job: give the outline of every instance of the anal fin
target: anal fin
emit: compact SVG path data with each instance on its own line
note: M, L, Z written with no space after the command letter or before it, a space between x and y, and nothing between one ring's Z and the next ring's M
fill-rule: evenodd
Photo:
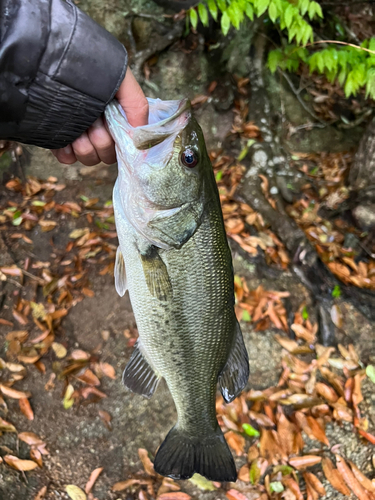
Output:
M136 344L131 357L123 373L123 382L125 386L133 392L149 398L153 395L160 380L160 376L158 376L148 362L144 357L141 352L138 345Z
M233 344L226 363L222 371L219 376L219 384L222 395L225 401L228 403L234 400L246 386L249 376L249 360L247 351L244 343L242 334L239 323L236 321L235 334Z
M165 301L172 297L172 287L167 268L155 247L151 246L145 254L141 253L140 255L147 286L152 295L162 301Z
M127 289L127 282L125 264L123 255L121 251L120 247L117 247L116 258L114 271L115 283L115 287L118 294L122 297L125 293Z

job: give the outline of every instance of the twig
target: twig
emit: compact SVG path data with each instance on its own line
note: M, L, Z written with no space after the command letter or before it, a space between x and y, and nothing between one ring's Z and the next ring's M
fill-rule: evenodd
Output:
M318 44L326 44L324 43L332 44L336 44L340 45L349 46L369 53L373 55L375 55L375 51L362 47L356 45L351 43L341 41L333 40L321 40L317 41L311 42L303 46L306 47Z
M32 279L39 282L39 284L44 285L45 283L45 281L43 279L36 276L23 269L22 268L22 273Z
M325 126L329 125L329 123L323 121L312 111L309 108L305 103L301 97L299 91L294 87L293 83L287 74L279 68L278 69L278 70L283 76L289 85L294 94L301 105L314 119Z

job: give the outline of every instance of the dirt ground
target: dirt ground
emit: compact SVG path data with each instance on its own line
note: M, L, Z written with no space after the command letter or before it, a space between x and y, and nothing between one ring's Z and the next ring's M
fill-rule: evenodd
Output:
M108 396L93 404L81 404L65 410L62 403L64 384L63 380L55 380L53 388L47 391L45 387L57 360L52 350L43 358L47 373L42 374L31 364L27 370L27 378L15 385L19 389L32 392L31 403L36 418L31 422L20 412L16 400L7 399L8 413L1 413L20 431L34 432L46 442L50 455L44 457L44 467L24 474L0 464L0 499L5 500L32 500L43 486L48 486L46 499L69 499L64 487L69 483L84 488L91 472L98 467L104 468L95 485L94 494L98 500L131 499L130 493L110 491L113 484L142 469L137 450L143 447L153 454L176 419L173 402L165 385L161 385L152 399L147 400L126 391L121 382L121 373L132 351L123 332L136 326L128 297L120 298L115 291L113 277L108 274L101 277L93 267L89 274L89 285L95 296L85 298L69 311L57 332L56 341L67 347L68 351L79 349L97 354L101 361L110 363L116 369L116 379L104 378L100 388ZM116 167L83 168L78 166L60 167L48 152L31 148L32 155L26 172L39 177L54 175L65 182L67 186L61 194L66 200L77 199L81 194L88 197L99 196L102 203L109 199L116 174ZM242 323L245 341L250 355L251 373L248 388L261 389L277 383L281 370L281 347L274 339L274 331L255 332L248 323ZM35 228L29 235L33 242L32 247L11 239L6 232L1 234L6 244L2 252L2 266L16 263L28 256L42 261L50 259L52 254L64 249L69 240L68 234L76 227L82 227L82 217L61 219L58 229L46 234ZM265 289L288 290L291 294L291 306L294 311L304 299L308 300L308 293L290 272L277 272L268 276L252 262L242 256L233 248L235 273L246 279L249 288L254 289L261 283ZM348 304L343 304L344 326L340 333L346 344L352 342L364 358L374 360L374 331L365 319ZM371 473L372 446L359 441L348 424L341 426L328 426L326 432L332 444L340 444L340 449L364 471ZM6 432L0 438L0 454L12 453L22 458L28 458L29 447L17 439L16 434ZM9 281L3 284L4 303L1 312L2 319L14 322L11 312L14 295L19 289ZM226 498L223 491L204 492L185 480L181 488L195 498ZM375 395L370 381L364 385L365 404L369 409L368 414L375 416ZM0 357L5 359L8 345L4 338L14 328L0 324ZM112 430L108 430L99 416L100 409L108 412L112 418ZM339 494L326 483L327 497L340 498ZM236 457L238 467L244 463L244 457ZM2 188L2 202L9 194ZM27 285L20 294L29 293ZM307 439L306 447L313 446Z

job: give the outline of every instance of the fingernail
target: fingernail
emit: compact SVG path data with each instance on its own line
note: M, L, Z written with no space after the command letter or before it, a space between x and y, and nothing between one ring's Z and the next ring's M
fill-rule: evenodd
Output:
M72 151L72 146L70 145L67 146L63 148L64 153L68 155L71 154L72 154L73 150Z

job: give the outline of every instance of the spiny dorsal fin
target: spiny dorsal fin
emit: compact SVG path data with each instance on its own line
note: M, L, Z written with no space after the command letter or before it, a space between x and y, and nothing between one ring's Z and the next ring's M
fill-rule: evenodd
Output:
M138 344L136 344L131 357L123 373L123 382L125 386L133 392L144 396L150 398L153 394L160 380L160 376L156 374L154 370L142 354L139 348Z
M114 273L115 281L115 287L118 294L122 297L125 293L127 289L127 284L125 264L123 256L120 247L117 248Z
M234 400L246 386L249 375L249 363L248 354L243 339L242 333L238 322L236 322L235 333L232 348L230 352L225 366L219 376L219 384L222 395L225 401L228 403Z
M172 297L172 287L166 266L155 247L150 247L147 254L140 254L142 264L147 286L152 295L162 301L165 301Z

